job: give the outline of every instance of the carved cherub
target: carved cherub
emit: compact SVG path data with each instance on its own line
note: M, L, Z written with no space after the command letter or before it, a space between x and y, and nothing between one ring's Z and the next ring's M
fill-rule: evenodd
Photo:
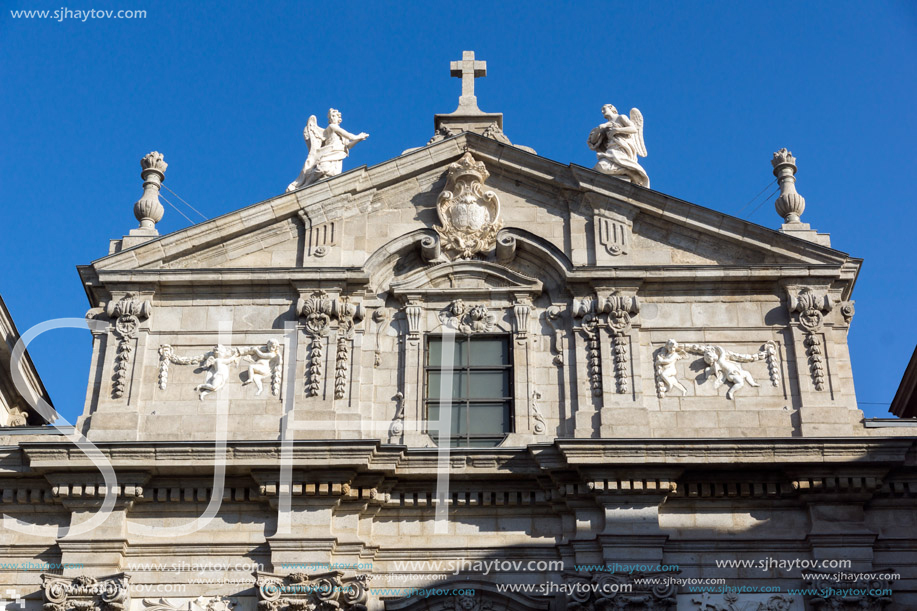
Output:
M714 388L717 389L724 383L732 384L726 394L726 399L732 399L735 392L743 387L746 382L751 386L755 387L759 386L750 374L739 365L728 358L729 354L722 346L709 346L704 349L703 358L708 367L704 370L708 376L714 376Z
M678 345L676 340L670 339L656 357L656 374L659 382L658 395L660 398L670 391L674 388L681 390L683 396L687 394L687 390L677 379L676 361L687 355Z
M225 384L229 377L229 366L238 364L240 357L238 349L227 347L217 344L201 363L201 367L209 369L206 378L202 384L195 386L194 390L199 392L199 399L203 400L207 394L220 390Z
M243 386L252 383L256 386L256 396L261 395L263 391L263 386L262 377L267 376L274 377L274 373L278 371L281 366L282 358L280 352L280 343L274 339L270 339L263 348L264 349L255 347L247 350L245 356L250 362L247 379L243 382ZM271 389L276 394L278 390Z

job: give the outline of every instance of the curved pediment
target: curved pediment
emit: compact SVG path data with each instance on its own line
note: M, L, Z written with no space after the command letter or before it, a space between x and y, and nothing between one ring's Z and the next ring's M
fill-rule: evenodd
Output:
M428 298L440 296L449 300L453 294L467 296L492 296L500 294L522 294L532 297L539 295L543 289L543 283L539 280L519 273L496 263L474 260L460 260L422 268L410 273L400 280L391 284L391 293L396 296L424 296Z

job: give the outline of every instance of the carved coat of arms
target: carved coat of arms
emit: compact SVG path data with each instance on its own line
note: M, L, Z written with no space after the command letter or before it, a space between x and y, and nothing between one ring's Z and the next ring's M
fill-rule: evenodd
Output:
M466 152L460 160L450 165L446 187L437 200L437 210L442 226L435 227L442 240L443 249L457 258L467 259L478 253L491 251L495 246L497 233L502 227L500 216L500 204L497 196L493 191L485 190L483 182L490 176L483 162L476 161L470 153Z

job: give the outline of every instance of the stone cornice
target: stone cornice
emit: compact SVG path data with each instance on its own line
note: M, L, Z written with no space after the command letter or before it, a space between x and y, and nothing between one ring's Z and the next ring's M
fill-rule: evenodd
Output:
M559 439L551 444L536 444L521 448L451 450L449 461L453 473L538 475L543 469L551 471L628 465L627 469L667 466L755 465L779 468L853 463L859 468L882 466L909 466L907 455L917 443L917 437L874 438L668 439L651 440ZM297 469L346 470L395 475L424 474L437 465L438 453L435 448L412 448L383 444L375 440L297 441L291 443L293 461ZM214 442L140 442L97 442L99 449L115 468L126 471L143 467L179 474L215 464ZM18 445L32 472L85 472L96 468L76 446L65 442L30 442ZM280 441L245 442L231 441L226 446L226 466L235 473L278 468L283 446Z

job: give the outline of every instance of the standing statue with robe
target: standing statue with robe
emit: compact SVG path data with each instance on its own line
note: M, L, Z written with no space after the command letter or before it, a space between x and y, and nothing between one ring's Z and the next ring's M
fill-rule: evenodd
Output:
M644 169L639 165L638 158L647 156L643 135L643 116L637 108L631 109L629 117L618 113L614 105L608 104L601 109L607 122L593 129L588 137L588 146L597 153L597 162L594 169L605 174L616 176L649 189L649 178Z
M311 115L304 130L304 137L309 147L308 157L298 178L287 187L286 191L290 192L309 185L321 179L341 174L343 159L348 156L350 148L356 143L369 137L368 133L353 134L340 127L342 116L338 110L330 109L328 113L328 126L323 130L318 127L315 115Z

